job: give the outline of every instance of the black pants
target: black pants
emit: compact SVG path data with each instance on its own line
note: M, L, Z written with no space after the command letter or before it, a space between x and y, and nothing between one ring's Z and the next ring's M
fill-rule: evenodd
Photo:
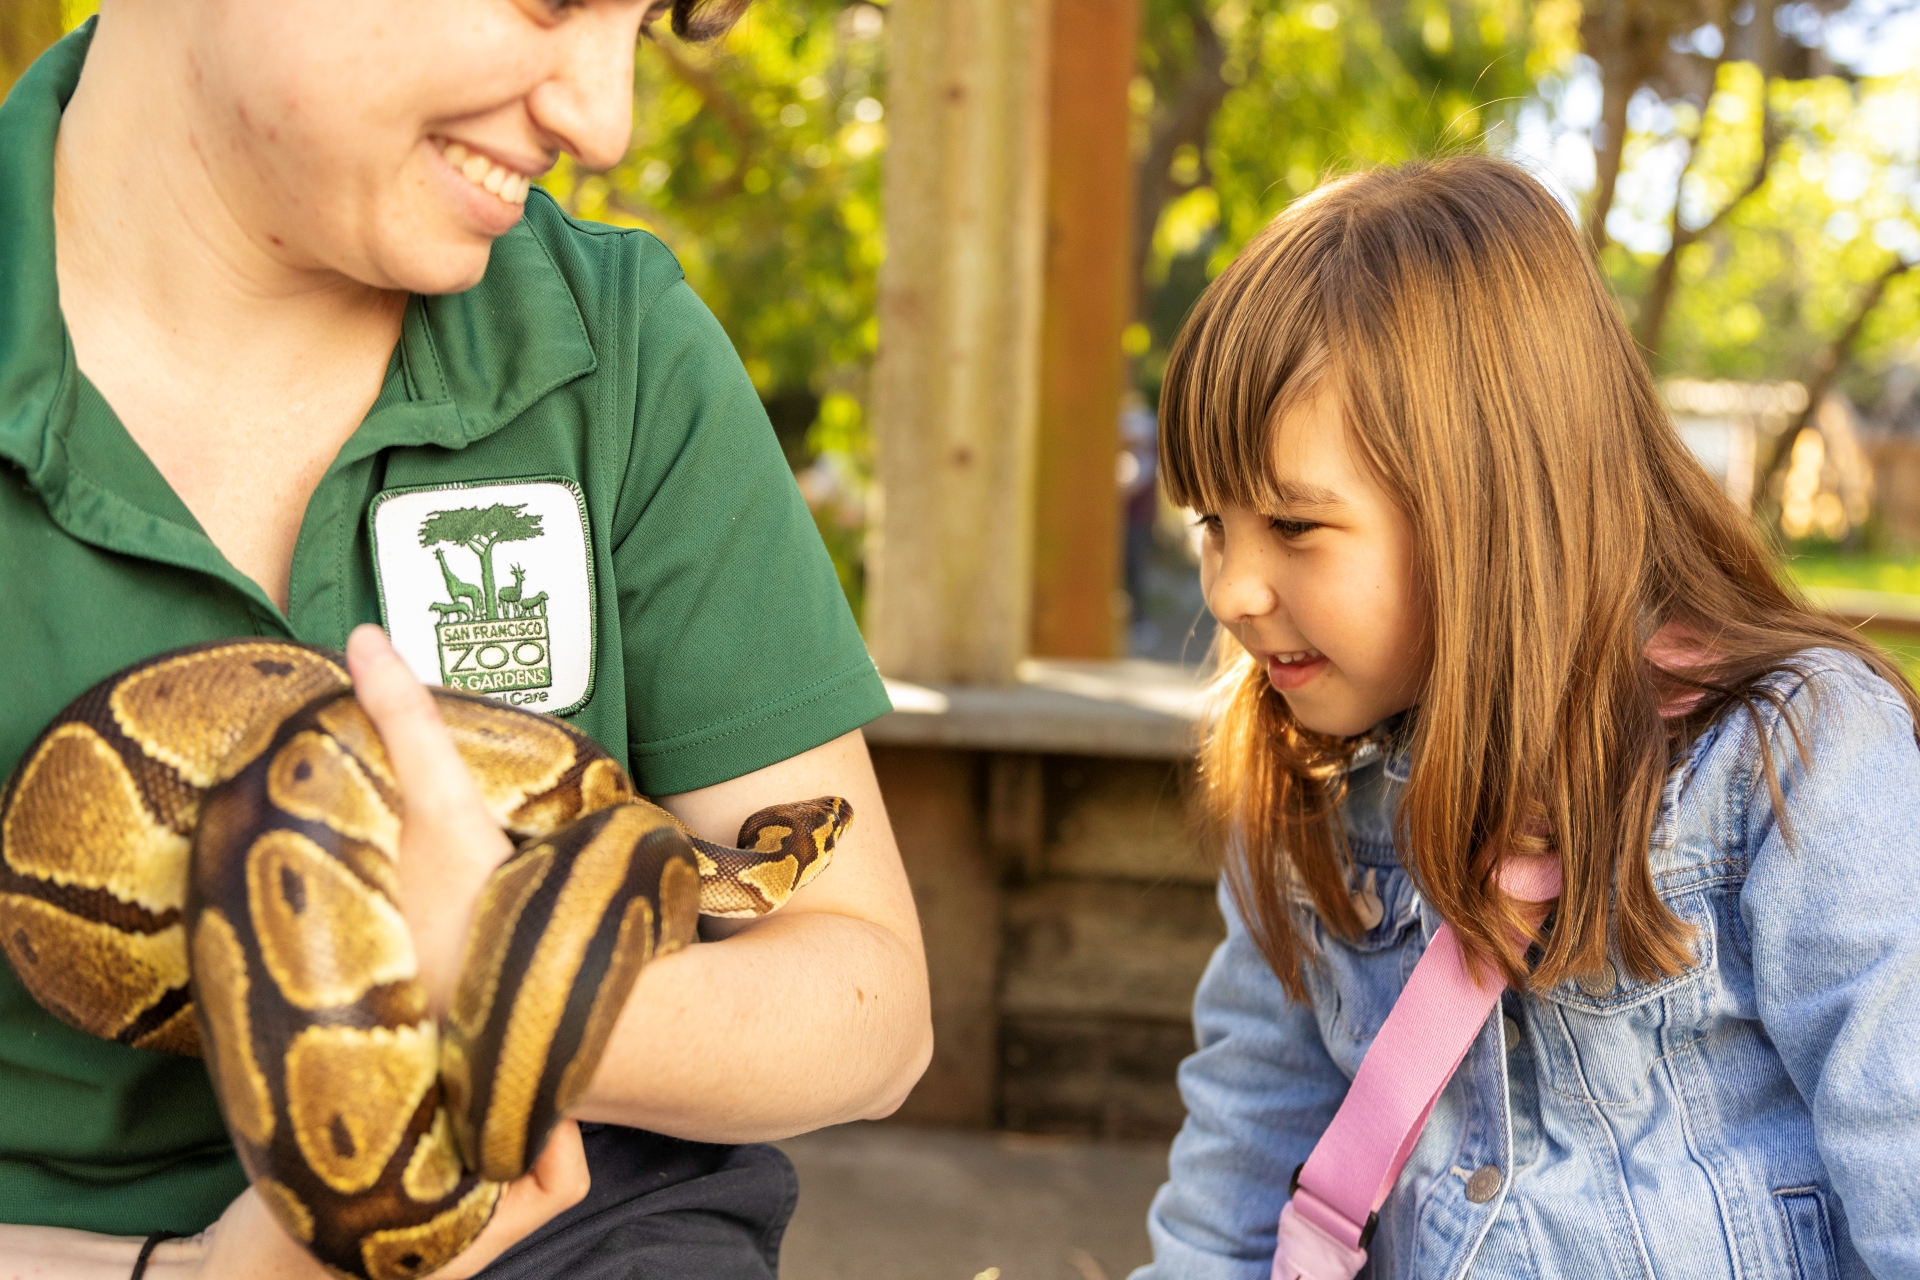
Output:
M586 1124L581 1125L593 1185L584 1201L534 1233L480 1274L482 1280L775 1280L781 1239L797 1202L798 1188L793 1166L778 1149L765 1145L730 1146L688 1142L638 1130Z

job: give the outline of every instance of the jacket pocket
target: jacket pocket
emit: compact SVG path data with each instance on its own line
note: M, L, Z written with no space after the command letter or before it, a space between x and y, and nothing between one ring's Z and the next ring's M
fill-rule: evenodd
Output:
M1838 1280L1832 1233L1823 1197L1818 1187L1797 1187L1774 1192L1775 1202L1782 1216L1789 1253L1797 1280Z
M1696 981L1715 964L1718 943L1713 908L1705 891L1696 891L1666 900L1666 905L1681 921L1693 927L1693 962L1678 973L1639 980L1610 958L1599 972L1581 975L1541 994L1547 1001L1597 1017L1608 1018L1631 1011Z

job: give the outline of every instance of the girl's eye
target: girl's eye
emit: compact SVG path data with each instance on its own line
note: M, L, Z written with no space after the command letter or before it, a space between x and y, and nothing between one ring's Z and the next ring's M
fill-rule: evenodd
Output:
M1194 527L1201 529L1209 536L1219 537L1223 531L1221 519L1218 515L1210 514L1199 514L1193 522Z
M1295 520L1278 517L1270 518L1270 527L1286 539L1296 539L1320 527L1316 522Z

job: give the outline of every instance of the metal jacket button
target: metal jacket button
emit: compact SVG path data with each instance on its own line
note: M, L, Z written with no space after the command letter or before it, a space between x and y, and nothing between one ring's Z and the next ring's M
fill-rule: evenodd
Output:
M1503 1027L1507 1050L1512 1051L1520 1045L1521 1028L1515 1019L1509 1015L1503 1015Z
M1580 975L1576 980L1576 985L1582 992L1590 997L1599 998L1612 994L1617 986L1618 977L1616 967L1608 960L1599 969L1589 973Z
M1470 1202L1477 1204L1483 1204L1491 1200L1499 1191L1503 1181L1503 1174L1497 1166L1487 1165L1477 1169L1466 1181L1466 1195Z

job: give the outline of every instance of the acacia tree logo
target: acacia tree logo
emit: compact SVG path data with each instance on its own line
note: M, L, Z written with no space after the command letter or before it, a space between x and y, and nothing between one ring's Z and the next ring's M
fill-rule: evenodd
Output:
M472 552L479 562L481 581L478 586L461 581L449 565L444 550L434 550L450 596L449 604L433 606L443 616L464 614L472 621L490 621L502 617L502 603L513 607L516 615L530 611L528 602L522 599L523 575L516 569L514 586L503 589L498 586L492 552L501 543L532 540L543 535L541 514L525 515L525 503L435 511L420 525L419 538L422 548L437 548L443 544L461 546ZM544 606L545 592L537 598Z

